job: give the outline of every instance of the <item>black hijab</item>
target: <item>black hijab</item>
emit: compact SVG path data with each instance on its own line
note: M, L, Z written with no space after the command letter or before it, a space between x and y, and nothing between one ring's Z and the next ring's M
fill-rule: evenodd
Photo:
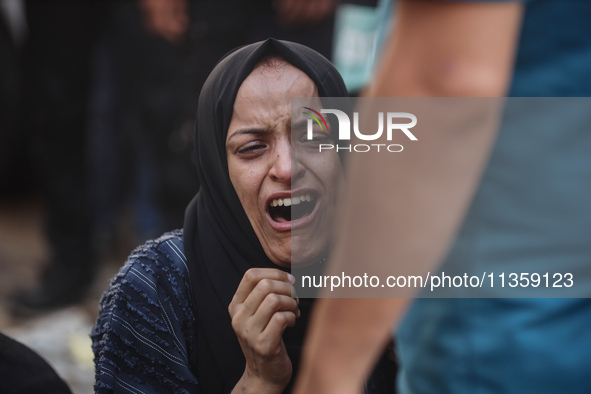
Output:
M266 255L249 221L229 178L225 145L227 132L233 112L234 103L239 87L257 64L268 55L279 55L292 65L306 73L316 84L320 97L347 97L348 93L338 72L328 60L313 50L300 44L272 39L241 47L227 55L218 63L203 86L199 99L195 139L198 173L202 188L186 209L184 229L184 242L198 321L197 348L193 355L193 360L197 367L196 373L202 393L228 393L236 384L244 372L245 359L232 327L228 307L245 272L252 267L278 268ZM299 302L302 314L295 327L286 329L283 338L294 368L292 378L296 376L304 336L312 304L311 300Z

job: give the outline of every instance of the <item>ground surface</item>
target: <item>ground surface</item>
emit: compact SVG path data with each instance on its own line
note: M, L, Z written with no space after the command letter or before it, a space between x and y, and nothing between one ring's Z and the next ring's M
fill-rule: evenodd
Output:
M24 343L43 356L69 384L74 394L93 393L94 373L90 340L88 335L98 312L98 301L102 292L106 289L111 278L123 263L128 250L120 250L116 253L103 253L100 275L87 297L82 302L57 311L26 317L15 317L10 312L9 296L16 290L33 286L36 280L43 263L47 260L49 252L43 233L43 222L44 212L42 203L36 198L0 200L0 330L7 335Z

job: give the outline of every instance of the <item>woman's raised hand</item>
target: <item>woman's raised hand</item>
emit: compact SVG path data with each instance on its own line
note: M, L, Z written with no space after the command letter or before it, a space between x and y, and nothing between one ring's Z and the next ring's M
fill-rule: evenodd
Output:
M292 374L292 365L283 342L282 335L285 329L295 325L296 319L301 315L298 306L299 300L293 298L295 291L292 285L295 281L294 277L287 273L277 269L267 268L253 268L246 272L229 306L229 312L232 319L232 325L246 359L246 367L243 375L232 393L281 393L288 383Z

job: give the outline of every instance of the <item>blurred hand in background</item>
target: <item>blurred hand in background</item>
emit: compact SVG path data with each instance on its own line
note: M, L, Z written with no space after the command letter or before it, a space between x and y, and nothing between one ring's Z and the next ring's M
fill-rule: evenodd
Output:
M188 29L190 20L189 21L187 0L140 0L139 3L143 13L143 19L146 29L155 34L160 36L170 42L177 43L183 39Z
M276 11L277 19L278 23L287 27L312 25L319 24L333 14L340 0L274 0L273 5Z

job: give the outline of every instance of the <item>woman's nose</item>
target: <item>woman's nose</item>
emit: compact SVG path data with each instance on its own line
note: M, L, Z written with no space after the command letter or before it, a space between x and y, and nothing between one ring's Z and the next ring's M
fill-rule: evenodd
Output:
M288 185L290 185L298 179L302 177L304 173L304 166L297 160L297 156L295 155L290 143L284 143L276 150L274 160L269 174L273 180Z

